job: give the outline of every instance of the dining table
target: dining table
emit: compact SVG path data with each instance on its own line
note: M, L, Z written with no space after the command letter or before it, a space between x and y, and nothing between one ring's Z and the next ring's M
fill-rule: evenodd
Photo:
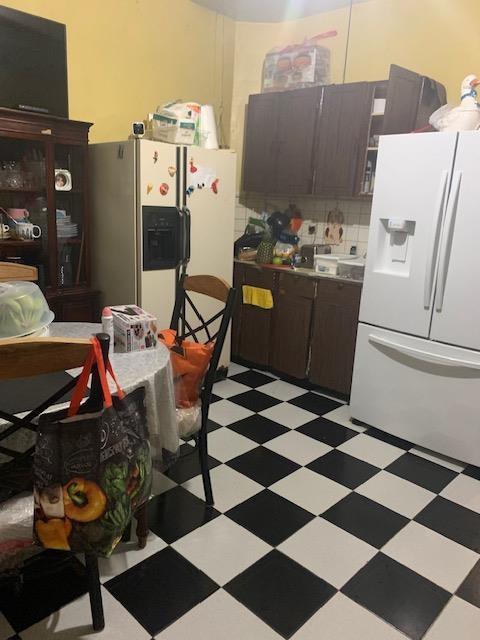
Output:
M120 387L127 394L139 387L145 387L145 403L147 424L152 455L152 495L160 493L166 481L162 473L178 459L180 440L176 417L174 385L169 351L161 342L154 347L140 351L124 353L110 352L109 359ZM32 492L27 490L0 502L0 570L13 571L18 564L39 552L39 548L32 544L32 517L34 505ZM17 379L0 380L0 406L3 411L22 417L60 390L80 374L81 368L55 373ZM42 337L87 338L102 332L102 324L78 322L53 322ZM2 444L20 453L27 450L36 443L36 432L23 427L3 439ZM49 407L48 412L69 407L71 391L57 403ZM4 419L0 419L0 432L10 424ZM116 392L116 385L108 375L111 392ZM0 465L10 459L0 452Z
M145 387L146 414L154 468L158 471L166 469L177 459L180 445L180 439L176 416L174 385L169 350L160 342L156 347L138 351L124 353L110 352L109 358L121 388L126 394L141 386ZM23 379L2 381L0 385L0 398L11 405L2 409L21 416L62 387L70 378L78 375L82 369L72 369L63 373ZM77 338L88 338L97 333L102 333L102 324L79 322L54 322L49 326L48 335L52 337ZM36 435L25 429L21 429L9 437L8 445L20 451L24 450L33 444L32 439ZM66 397L63 401L50 407L48 411L55 411L69 405ZM113 393L116 389L114 382L109 380L110 388ZM0 419L0 431L2 426Z

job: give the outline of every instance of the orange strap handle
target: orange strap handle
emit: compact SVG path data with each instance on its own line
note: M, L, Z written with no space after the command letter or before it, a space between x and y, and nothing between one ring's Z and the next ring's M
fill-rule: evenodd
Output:
M68 411L68 418L77 414L82 400L85 394L93 365L95 363L97 367L104 398L104 408L108 408L112 406L112 399L106 375L106 371L100 344L96 337L91 337L92 348L87 358L74 390ZM107 369L115 383L118 397L122 400L125 395L119 384L109 360L107 363Z

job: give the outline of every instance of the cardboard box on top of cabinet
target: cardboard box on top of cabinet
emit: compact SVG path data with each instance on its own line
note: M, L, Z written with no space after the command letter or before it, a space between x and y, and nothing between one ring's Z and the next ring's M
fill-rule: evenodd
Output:
M122 305L111 307L113 322L115 347L115 351L122 353L143 350L156 347L158 342L156 318L136 305Z
M162 107L157 109L157 113L149 114L149 123L152 138L159 141L176 144L185 144L189 145L194 143L200 113L201 105L194 103L184 103L177 102L167 104Z
M305 41L301 44L293 44L281 49L276 48L267 53L264 61L262 77L262 92L266 92L286 90L326 84L330 84L330 49L317 43L321 40L336 36L337 31L330 31L318 35Z

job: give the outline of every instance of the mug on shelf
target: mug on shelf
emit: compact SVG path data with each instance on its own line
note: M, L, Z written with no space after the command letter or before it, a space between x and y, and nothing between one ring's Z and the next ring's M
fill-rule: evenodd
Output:
M9 239L10 237L10 229L8 225L6 224L0 223L0 240L5 239Z
M30 240L40 238L41 234L41 228L37 225L27 222L17 222L12 230L15 235L19 238L22 238Z
M29 216L29 213L27 209L23 208L9 208L7 211L9 217L16 221L18 221L27 220Z

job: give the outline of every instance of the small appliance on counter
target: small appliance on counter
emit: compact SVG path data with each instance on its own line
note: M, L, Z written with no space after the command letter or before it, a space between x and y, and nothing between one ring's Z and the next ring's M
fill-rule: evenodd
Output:
M339 275L339 264L343 263L344 267L349 262L355 263L360 261L358 257L347 254L332 254L328 255L315 255L314 258L315 272L331 275Z
M331 246L324 244L303 244L300 249L300 253L302 260L302 267L313 269L314 267L314 256L316 255L327 254L331 253Z

